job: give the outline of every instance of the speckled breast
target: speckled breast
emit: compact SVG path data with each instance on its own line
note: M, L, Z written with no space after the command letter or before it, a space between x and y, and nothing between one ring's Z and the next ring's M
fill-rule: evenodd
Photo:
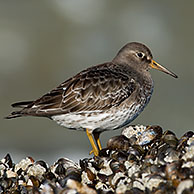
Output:
M67 128L81 130L88 129L97 131L101 131L112 130L120 128L124 126L126 126L140 114L149 101L153 90L153 86L150 91L146 91L142 89L139 94L139 96L138 101L134 101L133 103L127 103L127 99L119 106L117 106L113 107L106 111L89 111L74 113L70 113L62 115L56 115L51 118L59 124Z

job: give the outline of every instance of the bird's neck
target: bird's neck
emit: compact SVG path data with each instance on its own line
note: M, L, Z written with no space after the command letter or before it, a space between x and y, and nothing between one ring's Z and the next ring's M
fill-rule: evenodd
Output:
M131 77L137 80L134 80L139 83L139 84L144 86L147 90L153 90L153 80L152 80L150 72L146 70L142 69L134 68L134 67L129 65L129 64L124 63L122 64L117 64L113 66L114 70L116 69L117 72L120 72L124 74L129 77Z

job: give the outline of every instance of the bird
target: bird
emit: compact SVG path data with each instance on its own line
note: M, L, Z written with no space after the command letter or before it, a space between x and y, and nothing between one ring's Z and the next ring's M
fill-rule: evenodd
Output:
M129 125L144 109L150 100L153 92L154 84L149 69L156 69L170 75L175 78L179 78L176 74L161 65L155 61L149 48L143 44L138 42L130 42L121 48L113 59L112 61L94 65L84 70L68 79L52 90L36 100L19 102L12 104L12 107L21 109L13 112L5 118L8 119L27 116L46 117L56 122L60 125L69 129L81 130L86 132L92 147L90 154L93 153L97 157L102 147L100 141L100 134L105 131L115 130Z

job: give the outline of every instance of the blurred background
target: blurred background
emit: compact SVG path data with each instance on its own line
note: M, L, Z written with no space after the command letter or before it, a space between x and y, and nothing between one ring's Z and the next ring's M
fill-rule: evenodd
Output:
M193 122L194 108L193 104L194 94L194 64L193 60L194 52L194 25L193 21L194 15L194 1L169 0L158 1L150 0L144 1L139 0L135 1L127 0L120 1L114 0L44 0L35 0L31 1L21 0L0 0L0 126L0 159L9 152L16 162L27 156L31 156L36 160L44 159L51 164L61 157L67 157L75 161L88 156L91 147L85 133L65 129L59 126L54 122L47 119L30 117L10 120L2 119L12 111L10 104L19 101L36 99L58 85L71 76L92 65L112 60L120 48L128 42L137 41L146 44L152 51L155 60L177 74L180 79L175 79L158 71L152 70L152 74L155 84L154 92L150 103L138 118L131 124L160 125L165 130L173 130L179 137L189 130L194 130ZM104 132L101 137L102 143L105 147L108 138L120 134L120 130L109 132Z

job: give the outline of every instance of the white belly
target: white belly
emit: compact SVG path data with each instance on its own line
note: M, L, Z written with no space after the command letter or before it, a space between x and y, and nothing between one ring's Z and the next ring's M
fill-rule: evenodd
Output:
M87 128L91 130L97 129L100 131L108 130L112 130L118 128L122 126L126 123L126 124L131 122L139 113L141 108L143 108L139 105L135 106L131 105L130 107L121 109L111 109L105 112L97 112L93 113L92 111L84 112L81 113L83 114L75 113L71 113L60 115L52 116L52 119L58 123L58 124L67 128L72 128L82 130Z

